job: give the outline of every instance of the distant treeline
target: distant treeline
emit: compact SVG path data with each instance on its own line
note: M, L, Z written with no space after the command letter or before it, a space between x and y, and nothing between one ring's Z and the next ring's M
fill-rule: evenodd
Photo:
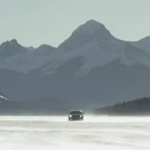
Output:
M143 98L137 99L130 101L125 102L116 104L112 106L105 107L96 109L94 111L95 114L100 115L150 115L150 97L145 97Z

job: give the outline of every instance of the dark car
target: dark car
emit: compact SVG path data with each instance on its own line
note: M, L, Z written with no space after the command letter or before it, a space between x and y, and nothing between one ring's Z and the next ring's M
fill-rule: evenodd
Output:
M68 114L68 119L69 121L74 120L83 120L84 118L84 112L83 114L82 110L71 110Z

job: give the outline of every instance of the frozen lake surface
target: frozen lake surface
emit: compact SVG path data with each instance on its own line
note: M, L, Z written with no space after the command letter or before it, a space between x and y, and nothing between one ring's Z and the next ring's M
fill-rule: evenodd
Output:
M73 121L69 122L67 119L67 116L63 117L0 117L0 150L77 150L123 150L150 150L150 117L98 117L86 116L84 121Z

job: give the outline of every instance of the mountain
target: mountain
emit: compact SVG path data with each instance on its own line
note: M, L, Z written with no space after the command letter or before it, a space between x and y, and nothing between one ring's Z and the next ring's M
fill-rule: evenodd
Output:
M94 112L95 114L100 115L128 115L126 116L131 115L150 115L150 98L146 97L145 97L143 98L142 98L134 100L121 103L115 104L115 105L102 108L96 109Z
M115 42L115 39L111 34L105 27L104 25L94 20L89 20L91 21L88 21L84 24L80 26L74 31L70 37L61 44L60 45L58 48L66 50L70 50L78 48L83 45L88 43L102 41Z
M12 99L22 103L29 102L37 103L38 106L43 105L43 108L48 105L55 108L55 110L65 110L74 108L81 109L87 109L99 105L103 106L125 101L128 99L135 99L136 97L149 96L150 90L150 82L149 78L150 74L150 55L148 51L142 43L148 44L148 38L135 42L129 42L118 39L109 32L104 25L94 20L90 20L76 29L69 38L62 43L56 48L45 44L35 49L29 50L27 47L27 52L21 54L4 57L0 60L0 88L3 93Z
M56 50L57 49L48 45L41 45L41 46L35 49L29 50L30 49L26 48L26 53L17 53L17 55L14 55L10 57L4 58L6 57L2 57L2 60L0 62L0 68L3 69L11 70L16 71L22 73L29 73L29 72L38 68L46 64L50 61L54 59L60 54L56 54L58 53L60 53ZM16 48L16 51L20 51L21 50ZM13 49L9 49L12 50L13 52ZM7 52L7 49L6 50Z
M26 53L29 51L27 49L19 44L18 43L14 38L13 40L9 41L7 41L1 44L0 47L0 57L8 57L17 55Z
M136 42L131 42L132 45L138 48L142 49L149 54L150 54L150 36L146 37Z

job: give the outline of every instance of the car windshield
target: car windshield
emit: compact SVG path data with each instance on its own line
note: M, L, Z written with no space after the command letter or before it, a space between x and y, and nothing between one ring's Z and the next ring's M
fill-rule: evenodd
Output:
M71 111L70 114L82 114L82 112L80 111Z

